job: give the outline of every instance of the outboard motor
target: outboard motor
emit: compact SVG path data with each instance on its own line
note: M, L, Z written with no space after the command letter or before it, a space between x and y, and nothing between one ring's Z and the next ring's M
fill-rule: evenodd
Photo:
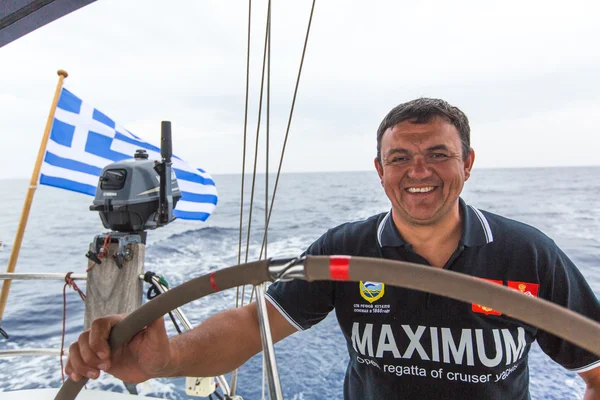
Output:
M90 210L99 212L104 227L117 232L139 232L163 226L174 221L173 210L181 196L175 173L171 167L171 137L170 122L163 121L161 136L161 161L149 160L146 151L141 149L136 151L133 159L123 160L107 165L102 171L93 203Z
M172 152L171 123L164 120L161 124L161 160L150 160L146 151L142 149L136 150L134 158L115 162L104 167L100 176L93 205L90 206L90 210L99 212L104 227L110 229L112 232L95 237L95 250L91 250L85 255L95 263L100 264L102 256L99 255L106 240L119 243L119 248L115 256L118 266L122 267L124 261L131 260L130 243L146 243L146 231L166 225L175 220L173 210L182 195L171 162Z

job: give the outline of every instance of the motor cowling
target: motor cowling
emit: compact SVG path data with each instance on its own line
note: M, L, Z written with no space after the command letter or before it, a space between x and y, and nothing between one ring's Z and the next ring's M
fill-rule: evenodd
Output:
M175 218L170 210L168 218L163 222L159 216L161 189L161 167L164 172L164 161L149 160L145 150L137 150L134 158L115 162L104 167L100 176L94 200L90 210L99 212L104 227L119 232L138 232L156 228L172 222ZM181 195L176 176L174 171L169 168L171 181L170 192L165 196L172 196L172 208L174 208Z

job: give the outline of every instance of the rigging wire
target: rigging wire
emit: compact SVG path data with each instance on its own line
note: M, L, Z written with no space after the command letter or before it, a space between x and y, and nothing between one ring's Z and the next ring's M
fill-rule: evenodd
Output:
M270 46L271 0L268 3L267 18L265 32L265 45L261 78L260 93L256 139L255 153L250 204L249 209L248 226L245 259L247 263L249 247L249 241L251 230L251 223L256 172L258 147L259 139L260 123L262 111L262 102L264 82L265 66L265 60L267 49L267 42ZM247 54L246 85L246 89L244 131L244 153L242 171L242 182L240 206L239 246L238 251L238 263L240 262L241 256L241 251L243 224L243 210L244 204L243 200L245 171L245 163L247 128L249 81L250 46L251 30L251 0L249 0L248 11ZM240 297L240 287L236 288L236 308L244 305L245 289L242 285ZM232 372L231 383L231 394L235 394L238 368ZM268 137L268 124L267 126L267 139ZM270 109L267 103L267 111ZM265 213L267 207L265 204Z
M257 163L257 159L263 98L265 71L265 59L268 59L267 80L267 102L266 153L265 216L265 222L264 233L258 260L262 259L264 253L266 259L267 253L268 228L277 190L290 129L307 47L316 1L313 0L308 23L298 72L290 111L273 191L270 204L268 200L268 165L270 106L270 56L271 44L270 40L271 18L271 0L268 0L268 7L261 79L257 128L250 203L249 208L248 225L245 254L245 263L248 259L250 238ZM247 130L247 120L249 80L250 34L251 0L249 0L248 27L248 38L247 61L245 115L244 128L244 141L242 175L242 183L240 207L240 225L238 249L238 263L241 258L241 243L243 224L243 199L245 172L245 165ZM245 294L245 286L241 286L241 295L239 286L236 292L236 307L240 307L240 300L243 307ZM237 369L232 372L231 385L231 393L235 394L237 378ZM250 303L256 290L253 286L249 301Z
M269 202L269 152L270 130L270 83L271 61L271 37L272 33L271 14L270 12L268 21L269 27L267 49L267 97L266 120L266 130L265 153L266 168L265 169L265 236L267 232L267 227L268 215L267 211ZM267 257L266 250L265 252L265 260Z
M248 104L249 90L249 74L250 52L251 28L251 15L252 1L248 0L248 17L247 40L247 49L246 72L245 104L244 118L243 141L242 177L241 186L240 215L238 250L238 264L240 264L241 260L242 232L243 228L244 182L245 174L247 131ZM239 286L236 290L236 308L239 307L239 298L240 290Z
M249 244L251 232L252 219L255 189L257 164L260 134L260 129L262 113L263 98L267 51L268 39L270 26L271 4L271 0L269 0L267 10L267 19L265 31L264 47L263 56L261 78L259 100L258 118L257 123L255 147L253 169L249 208L248 225L247 235L246 239L245 260L244 262L247 263L249 254ZM241 304L243 307L244 299L245 287L242 288Z
M284 156L288 138L294 110L300 80L310 32L316 0L313 0L309 20L300 64L295 87L291 108L290 112L280 159L270 206L267 221L267 225L265 228L265 233L263 237L259 259L260 260L265 249L266 245L268 225L271 217L276 193L280 176Z
M269 167L269 139L270 117L270 70L271 54L271 37L272 31L271 18L271 14L269 14L269 21L268 19L269 28L267 48L267 99L266 122L265 158L265 229L265 238L267 234L268 218L268 212L267 212L269 201L269 173L268 175ZM262 398L265 399L266 383L266 372L267 368L265 351L262 354L263 363L262 382ZM255 287L254 287L250 297L250 303L252 302L252 298L255 292ZM265 248L265 259L267 259L267 253ZM263 285L266 289L266 284Z
M284 157L285 151L290 129L300 80L307 46L313 17L316 0L313 0L306 33L302 55L299 68L291 107L287 126L284 141L282 148L281 154L272 196L267 219L265 226L264 235L258 260L262 259L263 251L265 252L265 259L266 257L267 233L277 190ZM255 290L254 287L250 299L251 303Z
M244 117L243 159L242 162L242 176L240 202L240 217L239 230L238 253L238 263L241 262L242 245L243 223L244 195L245 170L246 158L247 129L248 111L249 83L250 46L251 42L251 18L252 2L249 0L248 7L247 49L246 74L245 108ZM240 287L236 287L236 308L244 305L245 290L245 286L242 286L240 295ZM231 393L235 395L238 368L232 372L231 383ZM252 199L251 201L249 221L251 221ZM250 223L248 229L248 237L250 234ZM253 180L252 195L254 192L254 182ZM270 15L270 0L269 1L269 11L268 15ZM246 260L247 258L248 251L246 248ZM261 84L261 97L262 95L262 82ZM255 157L255 165L256 163L256 155ZM260 117L260 110L259 112L259 119ZM248 248L248 243L246 245Z

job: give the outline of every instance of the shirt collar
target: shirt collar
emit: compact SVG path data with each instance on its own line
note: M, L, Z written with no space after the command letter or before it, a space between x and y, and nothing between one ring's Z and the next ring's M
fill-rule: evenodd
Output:
M461 244L468 247L482 245L493 242L493 234L487 219L481 211L474 207L466 204L461 197L459 199L459 205L463 219L462 225ZM404 241L393 222L392 213L390 210L384 217L378 225L377 234L377 238L378 242L381 247L404 247L410 245Z

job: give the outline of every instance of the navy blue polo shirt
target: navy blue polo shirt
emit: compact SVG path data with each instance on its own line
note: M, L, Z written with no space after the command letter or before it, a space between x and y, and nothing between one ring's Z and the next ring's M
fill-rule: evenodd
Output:
M572 371L581 372L600 366L598 357L563 340L483 305L467 303L419 291L390 286L377 282L340 282L324 281L310 282L296 280L288 282L277 282L269 287L267 298L297 330L305 330L324 319L330 311L334 310L346 340L350 358L344 382L344 398L348 400L391 399L529 399L528 353L532 342L537 340L541 348L555 361ZM459 204L462 220L462 235L458 246L444 268L492 281L531 296L538 296L600 321L600 304L580 272L552 240L535 228L467 205L460 199ZM309 247L306 253L314 255L345 255L383 258L423 264L424 268L431 267L427 260L412 251L412 246L403 240L388 212L357 222L347 223L331 229Z

